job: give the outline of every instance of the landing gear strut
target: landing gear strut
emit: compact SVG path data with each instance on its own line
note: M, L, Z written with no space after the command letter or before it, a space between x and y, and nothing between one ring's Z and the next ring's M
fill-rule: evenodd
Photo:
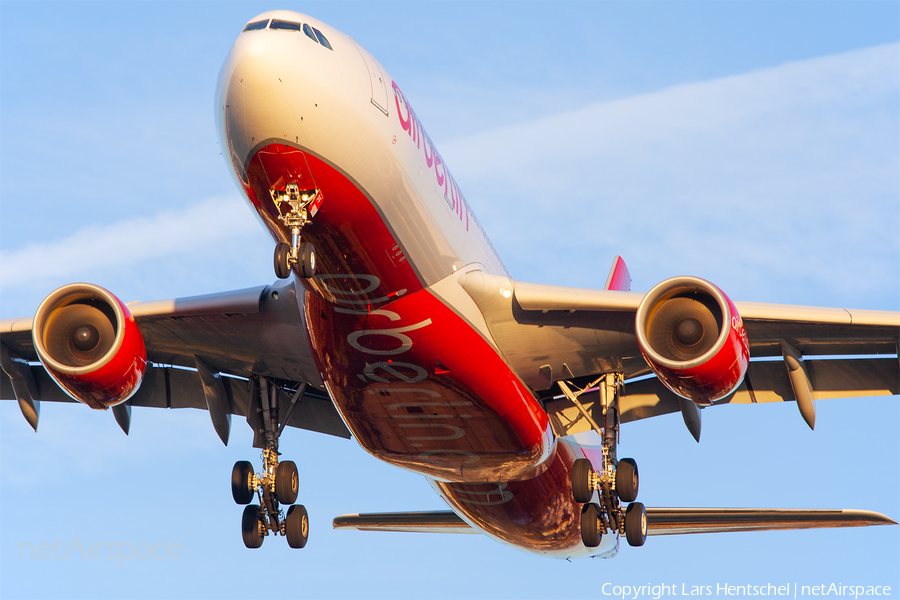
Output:
M246 505L242 517L242 538L247 548L259 548L268 534L285 536L291 548L302 548L306 545L309 530L308 513L303 505L293 505L298 496L299 480L297 467L293 461L279 461L278 440L282 431L305 388L305 383L295 392L287 414L279 427L278 420L278 389L269 378L254 378L250 411L260 410L263 425L262 456L263 467L261 473L254 473L252 465L248 460L235 462L232 473L232 492L234 501L240 505ZM286 516L281 509L282 505L289 505ZM257 497L260 504L249 504Z
M291 229L291 244L282 242L276 245L274 256L274 266L277 277L284 279L289 277L292 265L297 265L300 276L308 279L314 277L316 269L316 257L315 250L310 243L301 243L301 228L307 224L315 213L321 201L321 195L317 189L300 191L298 183L287 184L285 191L271 190L272 199L279 212L279 220Z
M616 452L619 431L618 410L618 394L623 378L621 374L607 373L583 390L573 392L565 382L560 381L559 385L564 394L579 410L602 439L602 463L599 470L595 470L589 459L584 458L575 460L571 475L572 492L576 502L583 503L581 522L582 541L586 547L598 547L605 532L625 534L629 545L640 546L644 544L647 534L647 519L644 505L636 501L639 485L639 476L636 462L628 457L617 461ZM581 393L599 384L601 426L577 400ZM599 503L592 503L594 491L598 492ZM630 503L624 510L621 502Z

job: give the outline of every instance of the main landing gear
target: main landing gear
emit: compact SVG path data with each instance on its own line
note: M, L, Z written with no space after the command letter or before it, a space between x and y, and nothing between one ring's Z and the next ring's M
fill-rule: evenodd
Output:
M309 529L308 513L303 505L294 505L298 495L299 479L297 467L293 461L279 461L278 439L294 407L302 396L305 384L295 392L288 413L279 427L278 420L277 388L270 379L260 378L253 380L254 386L250 410L259 410L262 422L264 446L262 451L263 469L258 475L249 461L237 461L232 470L232 492L234 501L240 505L245 505L242 518L242 536L245 547L258 549L269 534L286 536L289 547L302 548L307 544ZM281 509L281 505L288 505L287 514ZM249 504L257 497L260 504Z
M310 243L301 243L301 228L307 224L315 213L322 197L317 189L300 191L298 184L287 184L284 192L277 190L270 190L274 204L279 212L279 218L285 225L291 229L291 244L282 242L276 245L274 256L274 269L278 278L284 279L289 277L292 265L297 265L300 276L308 279L314 277L316 269L316 257L315 250Z
M642 503L636 502L639 485L639 476L636 462L628 457L617 461L616 452L619 428L618 415L618 392L622 379L621 374L610 373L604 375L585 389L599 385L602 426L596 422L577 399L586 390L573 392L565 382L560 381L559 385L566 397L574 403L602 439L602 463L597 471L587 458L577 459L573 465L571 480L573 496L576 501L583 504L581 519L582 542L588 547L598 547L605 532L624 534L630 546L643 546L647 535L647 520L646 511ZM599 503L592 503L594 491L598 491ZM622 503L629 503L623 511Z

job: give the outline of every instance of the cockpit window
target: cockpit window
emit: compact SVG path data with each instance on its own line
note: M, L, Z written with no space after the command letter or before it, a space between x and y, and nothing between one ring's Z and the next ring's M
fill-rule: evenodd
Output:
M333 51L332 46L322 32L308 24L303 24L295 22L277 19L266 19L249 23L244 27L243 32L249 31L260 30L268 28L274 30L302 31L312 40Z
M243 30L244 32L249 31L265 29L269 21L268 19L264 20L248 23Z
M322 33L317 29L313 27L313 30L320 43L325 47L333 51L333 49L328 41Z
M318 41L312 29L308 24L304 24L303 27L303 31L309 38L318 43Z
M299 23L275 19L273 19L270 25L270 29L287 30L296 31L300 32L302 25Z

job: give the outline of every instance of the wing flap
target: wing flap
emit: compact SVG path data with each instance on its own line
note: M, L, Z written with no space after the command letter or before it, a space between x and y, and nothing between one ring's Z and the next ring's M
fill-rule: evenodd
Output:
M148 367L139 390L125 403L130 406L161 408L191 408L208 410L199 375L195 370L166 367ZM330 400L308 393L292 412L287 426L348 439L352 436ZM250 388L248 380L222 376L221 380L228 396L230 414L246 417L250 398ZM32 371L40 400L48 402L76 402L58 387L42 367L29 367ZM11 400L16 398L10 379L0 370L0 398ZM289 400L279 391L281 405L285 407Z
M815 399L862 397L900 394L900 364L894 356L884 358L807 360L803 363L807 368ZM736 391L716 404L748 404L790 401L795 401L791 384L783 361L757 361L750 363L746 377ZM652 377L626 383L620 399L620 422L624 423L681 411L683 402L656 378ZM544 405L556 436L566 436L590 430L591 426L578 409L564 396L545 401ZM589 412L599 399L598 391L589 391L580 396L580 402Z
M807 357L804 361L812 388L814 399L843 398L900 394L900 365L895 357L855 359L834 359L814 360L815 357ZM747 376L735 393L716 403L762 403L795 400L794 395L784 362L780 361L751 362Z

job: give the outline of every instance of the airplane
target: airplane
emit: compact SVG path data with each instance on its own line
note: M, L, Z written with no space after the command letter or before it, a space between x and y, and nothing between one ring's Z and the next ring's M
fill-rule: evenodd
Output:
M32 318L2 322L3 399L17 399L28 422L37 428L40 402L77 400L99 409L109 408L127 433L132 406L193 407L208 410L217 434L227 443L232 415L245 416L266 459L259 473L243 460L234 466L233 499L245 506L241 532L246 546L257 548L268 535L284 535L292 547L305 546L309 521L296 499L298 473L292 462L278 459L278 438L287 425L356 439L371 455L426 476L453 511L341 516L334 526L369 530L479 532L524 550L550 556L614 556L622 534L631 545L643 545L646 535L893 523L886 516L857 511L815 511L646 508L636 500L639 484L636 462L615 456L620 423L680 411L692 436L699 438L701 406L795 400L805 421L815 426L815 399L897 393L898 313L735 303L712 283L689 277L669 279L645 294L631 293L628 267L617 257L602 291L513 282L399 86L376 60L349 38L313 18L287 11L273 11L249 20L222 69L217 102L220 136L239 186L276 242L275 271L280 281L270 286L209 296L125 305L103 288L79 283L51 293Z

